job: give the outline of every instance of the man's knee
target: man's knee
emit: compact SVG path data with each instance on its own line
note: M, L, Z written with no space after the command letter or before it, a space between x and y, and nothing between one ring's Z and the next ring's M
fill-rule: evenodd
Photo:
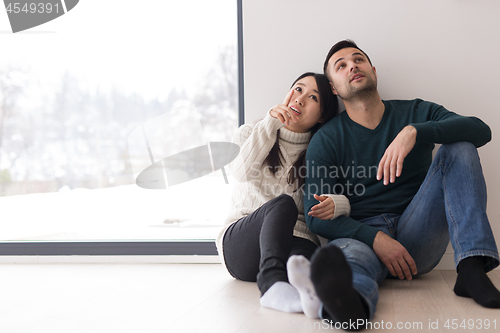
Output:
M480 160L477 149L472 143L463 141L450 144L445 144L441 146L437 153L435 157L436 162L450 165L449 163L463 167L468 168L473 168L470 170L480 170L481 167Z
M469 160L478 157L477 149L472 143L464 141L459 141L461 142L457 142L449 144L443 144L438 151L438 154L444 154L451 157L458 158L462 158L465 160Z
M354 274L356 275L367 276L375 281L379 283L387 276L387 269L381 262L376 254L370 246L360 241L353 239L341 238L343 239L338 239L331 242L328 244L334 245L342 249L344 255Z
M342 239L337 239L329 243L338 247L342 250L348 261L365 261L365 260L369 262L374 260L378 260L377 256L370 246L364 243L355 239L341 238Z

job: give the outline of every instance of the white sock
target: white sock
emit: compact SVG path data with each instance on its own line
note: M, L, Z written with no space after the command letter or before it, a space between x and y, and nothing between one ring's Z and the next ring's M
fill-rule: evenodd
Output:
M282 281L278 281L271 286L264 294L260 299L261 306L281 311L290 313L297 312L302 312L302 307L300 297L298 291L288 283Z
M315 289L310 278L310 261L301 255L292 255L287 262L287 272L290 283L298 292L300 296L303 312L308 318L317 319L319 318L319 310L321 302L316 294Z

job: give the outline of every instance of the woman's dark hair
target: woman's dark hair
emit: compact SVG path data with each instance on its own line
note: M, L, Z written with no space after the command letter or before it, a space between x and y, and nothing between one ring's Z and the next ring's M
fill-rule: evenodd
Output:
M311 136L317 132L321 126L339 114L339 107L337 97L332 92L330 84L328 79L325 75L311 72L306 72L298 77L293 83L291 87L292 87L300 80L306 77L311 76L315 78L319 94L319 100L321 116L320 121L310 129ZM287 182L291 185L298 181L298 185L295 191L299 190L303 185L305 180L304 177L305 175L300 172L305 163L305 158L306 150L303 150L293 165L287 177ZM268 166L271 172L275 175L279 168L283 166L282 160L283 158L282 154L279 148L279 130L278 130L275 143L263 164Z

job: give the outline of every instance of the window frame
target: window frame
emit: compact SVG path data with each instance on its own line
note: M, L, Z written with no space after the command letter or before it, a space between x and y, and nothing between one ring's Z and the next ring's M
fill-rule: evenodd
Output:
M161 255L206 256L211 256L218 255L214 240L164 241L145 241L141 240L139 241L29 241L6 241L0 242L0 257L5 256L66 256L70 255L87 256L116 256L149 255L157 256ZM241 126L244 122L244 88L243 84L244 80L243 51L243 25L242 0L237 0L237 40L238 68L237 72L238 78L238 125Z

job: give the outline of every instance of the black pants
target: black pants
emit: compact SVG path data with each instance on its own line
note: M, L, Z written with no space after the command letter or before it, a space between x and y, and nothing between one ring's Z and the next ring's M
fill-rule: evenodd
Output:
M284 194L260 206L256 211L232 224L225 233L223 241L223 253L227 269L231 275L237 279L244 281L256 282L262 295L276 282L281 281L288 282L286 267L286 262L291 255L302 255L309 259L318 246L310 240L293 236L293 230L299 213L293 198L288 195Z

